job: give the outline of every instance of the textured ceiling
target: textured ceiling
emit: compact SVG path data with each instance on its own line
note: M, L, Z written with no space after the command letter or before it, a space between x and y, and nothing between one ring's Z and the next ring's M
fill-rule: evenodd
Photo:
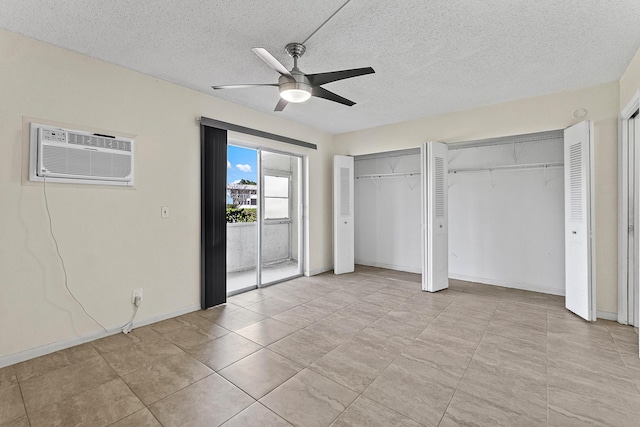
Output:
M636 0L428 0L353 0L306 43L307 51L298 64L306 74L371 66L377 73L328 84L324 87L358 103L351 108L315 97L303 104L289 104L282 113L272 112L279 98L277 87L215 91L209 86L240 83L275 83L279 75L252 53L251 47L264 47L290 69L293 60L283 51L286 43L302 41L343 4L344 0L301 1L287 0L153 0L49 0L0 0L0 27L21 34L192 88L227 100L334 133L339 133L516 99L581 88L619 79L640 45L640 1Z

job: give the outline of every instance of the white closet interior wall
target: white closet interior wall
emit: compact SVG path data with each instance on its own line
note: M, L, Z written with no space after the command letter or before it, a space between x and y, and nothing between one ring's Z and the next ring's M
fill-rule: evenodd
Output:
M453 144L449 148L449 277L458 279L536 291L560 295L564 295L564 217L563 136L560 130L540 136L517 136L493 141L490 145Z
M420 149L413 149L391 152L374 154L355 157L354 167L355 183L354 195L355 199L355 263L386 268L417 273L421 273L420 200Z

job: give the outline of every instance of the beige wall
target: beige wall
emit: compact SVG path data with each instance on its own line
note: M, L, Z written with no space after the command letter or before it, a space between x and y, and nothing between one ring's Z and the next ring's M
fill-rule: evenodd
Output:
M595 122L595 173L596 233L597 307L600 312L617 313L617 119L619 100L619 85L615 82L586 89L549 95L431 117L339 135L334 138L335 154L355 155L399 149L418 147L422 142L433 140L447 143L537 132L565 128L580 121L572 116L575 110L583 108L588 111L586 118Z
M620 110L624 109L634 95L640 88L640 50L639 48L620 80Z
M10 360L12 354L97 333L101 329L85 316L64 289L64 275L49 231L42 184L26 181L28 126L30 120L136 137L135 188L50 184L46 186L53 226L68 273L68 284L90 313L109 329L126 324L131 314L130 296L133 288L143 287L145 296L137 318L149 321L161 316L199 306L200 157L198 116L206 116L318 144L317 151L262 141L266 145L307 155L311 188L309 211L311 235L309 253L311 272L331 268L331 224L330 199L332 135L246 108L154 78L0 30L0 80L3 84L0 101L0 241L0 362ZM160 206L170 206L170 219L160 219Z

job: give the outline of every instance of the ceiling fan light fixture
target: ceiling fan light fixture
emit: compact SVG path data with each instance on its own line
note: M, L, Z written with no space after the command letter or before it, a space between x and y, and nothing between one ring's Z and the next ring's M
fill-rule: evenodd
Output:
M299 82L288 82L280 85L280 96L288 102L293 103L301 103L306 101L312 96L311 91L311 87L305 83Z
M311 97L310 93L304 90L300 89L290 89L281 91L280 96L284 99L289 102L294 103L301 103L307 101Z

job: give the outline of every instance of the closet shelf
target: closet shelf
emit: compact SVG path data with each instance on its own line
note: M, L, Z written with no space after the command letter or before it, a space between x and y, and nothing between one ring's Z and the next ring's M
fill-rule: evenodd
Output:
M419 171L417 172L392 173L382 174L373 174L356 176L355 179L371 179L388 178L403 177L420 176L421 173Z
M540 169L559 168L564 166L564 162L550 162L548 163L542 163L520 164L497 166L486 167L478 168L457 168L449 169L448 173L480 172L481 171L507 170L528 169Z

